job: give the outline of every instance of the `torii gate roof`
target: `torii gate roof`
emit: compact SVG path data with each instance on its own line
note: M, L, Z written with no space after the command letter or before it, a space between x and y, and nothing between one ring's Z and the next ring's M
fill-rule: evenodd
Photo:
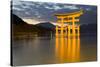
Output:
M55 16L69 16L70 15L81 14L79 15L83 14L83 10L82 9L79 11L68 13L64 13L60 14L62 13L55 14Z

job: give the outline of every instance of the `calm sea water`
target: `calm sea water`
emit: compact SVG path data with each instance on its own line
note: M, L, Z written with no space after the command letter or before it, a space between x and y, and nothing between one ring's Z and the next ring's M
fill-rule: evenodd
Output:
M46 64L63 63L77 62L90 61L96 61L97 59L96 55L97 55L96 49L97 51L97 45L96 45L97 43L96 36L89 36L73 37L58 37L52 36L54 37L44 36L38 36L40 37L36 36L32 37L33 36L27 36L23 35L25 36L20 36L12 40L12 50L13 58L12 56L13 65L29 65Z

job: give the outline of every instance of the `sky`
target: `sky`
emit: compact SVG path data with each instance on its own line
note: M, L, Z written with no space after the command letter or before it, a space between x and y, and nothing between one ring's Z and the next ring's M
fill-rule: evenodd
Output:
M43 22L47 22L56 23L56 16L55 18L54 14L59 13L68 13L78 11L81 9L85 10L84 11L84 14L81 19L81 24L88 23L96 23L97 13L97 8L96 6L88 5L84 5L70 4L55 3L45 2L40 2L26 1L17 0L13 0L12 4L13 6L12 5L13 14L14 14L21 18L25 21L30 24L37 24Z

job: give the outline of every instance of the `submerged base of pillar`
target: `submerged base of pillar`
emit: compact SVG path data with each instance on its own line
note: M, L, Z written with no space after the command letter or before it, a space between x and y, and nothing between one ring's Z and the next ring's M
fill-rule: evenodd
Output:
M75 35L71 34L69 35L65 34L67 35L63 34L56 34L55 37L79 37L81 35L77 34Z

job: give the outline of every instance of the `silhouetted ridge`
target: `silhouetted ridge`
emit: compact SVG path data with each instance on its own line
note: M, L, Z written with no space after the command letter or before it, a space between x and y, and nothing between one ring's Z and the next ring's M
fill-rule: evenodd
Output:
M12 23L17 25L20 24L28 24L25 22L20 18L14 14L11 14L11 21Z
M49 30L54 30L55 29L55 25L54 25L49 22L44 22L46 23L40 23L35 25L41 27L42 27Z
M33 34L44 35L48 33L49 35L52 30L53 25L50 23L49 25L48 23L42 24L43 23L35 25L29 24L28 24L25 22L20 18L16 15L12 14L11 15L12 19L11 17L12 27L12 32L13 30L12 34L15 35L22 34L26 34L33 33L31 34L35 35Z

